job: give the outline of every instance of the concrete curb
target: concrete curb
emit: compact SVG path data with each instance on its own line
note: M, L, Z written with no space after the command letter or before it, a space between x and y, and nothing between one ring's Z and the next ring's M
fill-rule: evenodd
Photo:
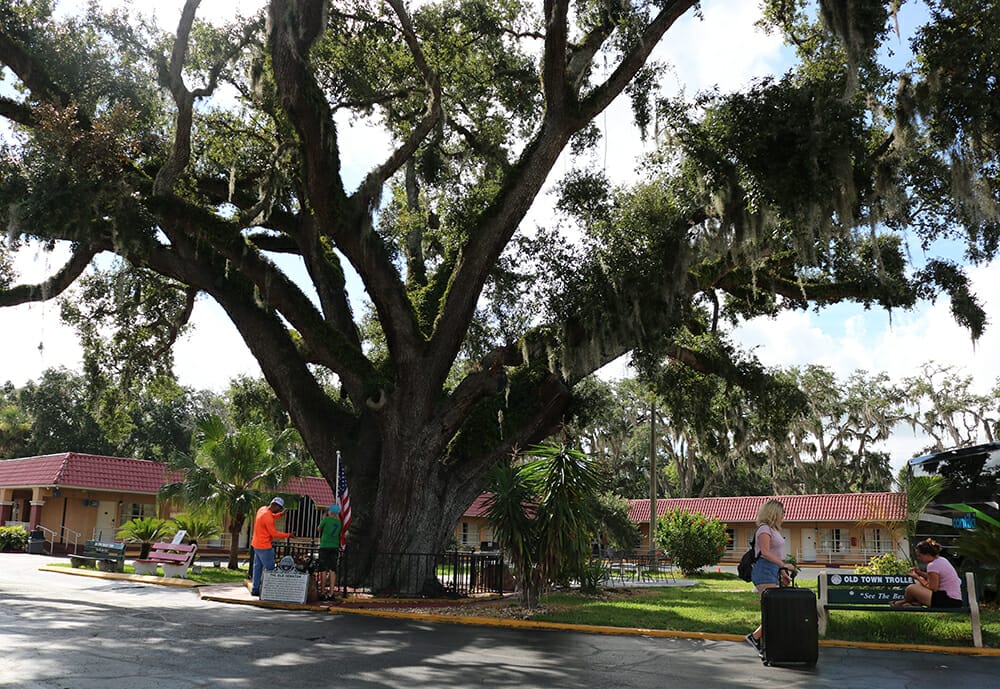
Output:
M157 585L197 588L200 600L273 609L314 611L332 614L346 614L437 623L445 623L519 629L528 629L626 636L743 642L744 635L587 625L527 620L518 620L488 617L441 615L384 610L366 609L362 607L283 603L213 594L205 590L205 585L182 579L102 572L91 570L44 566L39 570L88 577L137 581ZM1000 649L872 642L859 642L822 639L819 644L824 647L857 648L870 650L917 652L956 655L1000 657Z
M640 636L655 638L668 638L744 642L744 635L715 633L616 627L526 620L513 620L500 618L445 615L378 610L367 610L345 607L329 607L329 612L336 614L352 614L430 622L559 631L569 631L607 635ZM909 644L895 644L875 642L860 642L833 640L819 640L820 646L878 650L941 653L956 655L985 656L1000 657L1000 649Z
M158 585L185 588L195 588L203 585L186 579L177 578L98 571L87 569L52 566L46 566L39 567L39 571L43 571L95 578L134 581Z

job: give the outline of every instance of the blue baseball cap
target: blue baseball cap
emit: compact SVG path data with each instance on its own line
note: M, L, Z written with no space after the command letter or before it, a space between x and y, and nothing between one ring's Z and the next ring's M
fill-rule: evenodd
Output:
M334 504L329 506L328 511L335 514L340 512L340 508L341 509L339 504Z
M284 502L283 498L279 497L274 497L271 502L271 503L276 504L283 508L284 506Z

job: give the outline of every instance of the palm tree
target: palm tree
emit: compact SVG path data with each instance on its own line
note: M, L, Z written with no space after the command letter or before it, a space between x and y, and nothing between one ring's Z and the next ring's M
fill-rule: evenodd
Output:
M920 518L939 493L946 488L947 482L945 478L939 475L925 476L910 476L904 468L897 480L900 484L907 497L907 513L906 528L909 547L909 556L911 560L915 559L913 539L918 529Z
M150 517L135 518L121 525L115 536L123 541L140 543L140 560L148 557L151 544L174 534L176 530L176 526L168 520Z
M486 516L512 564L519 584L522 604L534 608L543 589L566 572L579 572L590 551L591 536L598 531L598 496L602 486L602 477L591 458L579 451L563 447L537 446L526 453L531 459L524 463L497 467L493 479L493 492L486 502Z
M219 416L212 415L199 422L194 437L192 454L179 457L170 465L184 473L183 480L165 485L160 492L162 498L182 500L184 504L198 506L209 511L227 524L231 538L228 569L237 569L239 535L249 515L290 479L301 473L301 466L288 450L299 437L293 429L287 429L274 438L262 425L250 424L231 431Z

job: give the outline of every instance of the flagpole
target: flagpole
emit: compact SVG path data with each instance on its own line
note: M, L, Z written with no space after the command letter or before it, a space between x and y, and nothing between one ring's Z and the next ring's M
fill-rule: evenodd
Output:
M335 484L335 499L339 505L339 487L340 467L340 463L341 457L339 449L336 454L336 461Z
M341 453L338 449L336 456L335 499L336 504L343 510L343 505L341 505L340 484L340 475ZM345 549L343 535L341 537L341 543L340 550L343 551ZM339 515L341 522L341 527L343 530L343 520L344 516L342 512Z

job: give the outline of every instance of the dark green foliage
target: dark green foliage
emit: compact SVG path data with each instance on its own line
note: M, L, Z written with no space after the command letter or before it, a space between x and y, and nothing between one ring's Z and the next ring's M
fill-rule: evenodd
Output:
M603 493L598 496L595 516L602 539L606 539L606 545L618 552L630 552L637 548L641 541L641 534L637 525L628 519L628 504L625 499L608 493Z
M141 547L139 557L144 558L148 557L151 545L173 535L177 529L177 524L170 520L151 517L139 517L130 520L121 525L114 537L126 542L139 543Z
M542 591L552 583L578 575L590 555L590 543L596 532L597 499L603 481L592 460L581 452L564 447L538 446L526 452L525 461L498 466L492 474L491 494L485 504L487 518L511 563L525 606L534 607Z
M30 440L22 450L23 454L38 455L72 451L100 454L113 454L114 447L105 437L98 423L88 410L86 382L84 378L65 369L47 369L38 383L30 382L19 391L19 402L32 419L32 432Z
M19 552L24 550L27 545L29 535L26 529L22 526L0 526L0 551L8 551Z
M675 565L679 567L684 575L688 576L699 571L704 567L718 564L726 546L725 524L715 518L678 509L658 518L656 524L656 541L659 547L668 553Z

